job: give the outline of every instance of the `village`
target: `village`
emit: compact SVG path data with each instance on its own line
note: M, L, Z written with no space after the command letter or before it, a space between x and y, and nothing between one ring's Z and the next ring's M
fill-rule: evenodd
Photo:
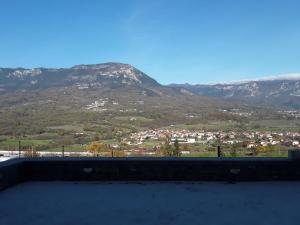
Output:
M300 147L300 132L279 132L257 131L207 131L203 130L195 131L184 130L160 129L147 130L134 133L126 140L126 144L131 145L140 145L149 140L163 140L169 138L173 143L177 140L181 144L207 144L216 143L227 145L242 144L246 149L254 148L260 146L279 145L294 148Z

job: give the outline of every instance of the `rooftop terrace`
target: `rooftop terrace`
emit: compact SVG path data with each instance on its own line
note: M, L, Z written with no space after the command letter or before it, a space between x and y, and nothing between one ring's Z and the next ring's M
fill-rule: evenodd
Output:
M87 224L128 224L132 225L139 224L206 224L262 224L283 225L296 224L300 217L298 204L300 183L300 161L297 157L285 158L70 158L21 158L0 162L0 224L26 225Z

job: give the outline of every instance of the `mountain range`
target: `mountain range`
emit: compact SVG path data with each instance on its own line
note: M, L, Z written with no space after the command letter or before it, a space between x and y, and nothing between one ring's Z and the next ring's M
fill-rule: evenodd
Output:
M297 75L268 78L238 82L214 84L198 84L194 85L188 84L180 84L162 85L141 71L128 64L116 63L102 63L104 64L82 65L77 65L70 68L36 68L32 69L18 68L0 68L0 94L15 93L27 91L34 92L48 92L52 90L60 91L68 88L74 91L77 89L82 91L97 90L107 94L114 92L114 96L120 95L124 92L133 92L131 98L138 98L143 95L146 96L159 96L162 98L166 96L171 96L179 98L188 96L195 99L198 97L206 103L208 100L212 102L221 101L247 104L271 107L298 109L300 108L300 76Z
M222 100L238 101L254 105L257 105L271 107L300 109L300 77L297 79L293 78L293 79L284 78L272 79L265 79L230 83L226 83L207 85L199 84L195 85L185 84L173 84L169 86L183 88L187 90L196 95L214 97L224 99Z

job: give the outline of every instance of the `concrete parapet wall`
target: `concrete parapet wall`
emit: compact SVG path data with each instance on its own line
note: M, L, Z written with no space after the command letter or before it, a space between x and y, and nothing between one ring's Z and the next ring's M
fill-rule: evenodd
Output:
M25 181L25 175L24 160L20 159L13 159L11 160L10 160L3 162L0 163L0 191L4 189L22 182Z
M0 164L0 190L24 181L97 181L122 180L129 181L144 180L167 181L173 180L190 181L227 181L231 182L242 181L262 181L285 180L300 180L300 160L291 160L287 158L203 158L34 158L32 159L21 159L11 160Z

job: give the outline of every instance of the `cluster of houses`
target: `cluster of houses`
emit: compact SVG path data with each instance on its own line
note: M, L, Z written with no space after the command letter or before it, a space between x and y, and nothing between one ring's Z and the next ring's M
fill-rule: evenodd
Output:
M277 112L285 117L300 118L300 110L281 110L283 111L279 111Z
M104 98L106 99L100 99L95 101L89 105L86 106L86 110L101 111L105 111L109 109L105 108L104 107L109 103L111 103L113 105L119 105L119 103L117 101L108 99L109 98Z
M161 129L153 130L149 130L142 131L135 133L133 133L127 141L127 144L133 145L137 145L142 144L147 140L162 140L169 137L172 142L175 142L176 139L180 143L195 144L195 143L206 144L218 141L224 144L229 144L244 143L247 148L257 147L258 146L277 145L279 144L287 146L300 147L300 132L278 132L246 131L242 132L234 131L206 131L202 130L200 131L178 130Z
M231 114L233 115L245 117L249 117L254 113L252 112L243 111L240 109L233 109L229 110L225 109L218 109L218 111Z
M117 108L119 112L137 112L138 110L135 108L134 107L126 109L124 106L120 105L121 104L117 101L113 99L107 98L101 98L84 107L85 110L100 112L101 112L113 109L112 108L116 109ZM144 105L144 101L132 101L127 103L131 104L132 106L139 105ZM141 113L144 111L140 110L139 111Z

